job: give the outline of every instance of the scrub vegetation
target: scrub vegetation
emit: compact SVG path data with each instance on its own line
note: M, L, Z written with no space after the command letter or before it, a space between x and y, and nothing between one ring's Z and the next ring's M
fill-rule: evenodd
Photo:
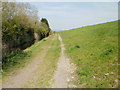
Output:
M2 55L3 59L2 62L4 66L7 62L10 62L5 58L10 56L8 55L15 52L15 54L28 47L42 39L50 35L51 31L51 30L48 23L47 19L43 18L40 21L37 14L38 11L28 4L26 3L21 3L9 2L6 2L2 3L2 35Z

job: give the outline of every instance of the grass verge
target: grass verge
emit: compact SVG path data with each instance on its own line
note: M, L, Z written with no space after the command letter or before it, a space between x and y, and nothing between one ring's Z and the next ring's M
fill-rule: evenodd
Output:
M24 50L23 52L15 54L11 54L8 56L6 58L7 63L4 65L2 69L3 69L2 73L3 79L3 81L7 79L7 76L11 75L9 74L14 74L15 73L19 70L26 66L30 62L33 60L34 60L34 59L39 53L43 51L44 48L49 46L51 42L53 36L49 36L51 37L48 37L34 44L30 47Z
M60 41L58 39L58 35L55 35L55 38L52 44L44 58L37 69L36 70L34 74L35 77L37 77L37 80L34 80L33 78L29 81L28 81L24 87L30 87L35 88L37 87L42 88L46 88L51 87L52 83L52 80L51 80L53 77L54 72L55 72L59 56L60 56L60 50L61 52L60 45Z

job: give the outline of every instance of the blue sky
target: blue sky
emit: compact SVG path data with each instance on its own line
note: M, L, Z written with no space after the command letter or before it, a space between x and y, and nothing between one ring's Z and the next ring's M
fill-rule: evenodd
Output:
M66 30L74 28L78 28L84 26L91 25L99 23L107 22L117 20L118 18L118 3L116 2L30 2L30 3L33 7L37 8L38 12L38 16L41 18L47 18L47 19L49 22L51 29L57 31L62 30Z

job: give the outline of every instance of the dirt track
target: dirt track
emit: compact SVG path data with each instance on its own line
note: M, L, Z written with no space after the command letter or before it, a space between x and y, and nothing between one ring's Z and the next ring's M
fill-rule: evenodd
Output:
M16 73L16 74L9 76L9 79L5 82L2 84L3 89L4 88L25 88L25 85L28 84L27 87L32 88L34 86L34 87L37 88L41 88L39 84L38 86L39 87L35 86L34 85L36 83L33 83L30 85L30 84L27 82L31 80L32 81L36 81L38 79L39 75L39 74L36 75L38 76L34 75L34 74L39 66L40 66L40 64L44 59L44 58L47 53L49 48L51 48L52 43L53 42L55 38L52 38L52 41L51 40L50 45L48 45L45 47L43 47L43 51L39 53L37 57L33 58L35 59L33 60L26 66L21 70ZM70 62L69 58L65 55L64 51L65 51L64 45L62 41L62 39L59 34L59 39L61 43L60 45L61 47L61 56L59 58L57 66L57 69L54 74L53 79L54 80L52 84L51 82L52 86L52 88L66 88L70 86L71 76L72 78L71 72L75 71L74 70L74 69L70 63ZM38 73L40 72L41 74L41 70L40 70L36 73ZM33 85L32 87L31 85Z
M61 55L58 62L57 67L57 69L54 76L54 82L52 88L65 88L69 87L69 83L71 80L70 81L71 77L71 73L73 70L73 66L72 68L69 60L69 58L65 55L64 50L65 52L64 44L63 44L61 36L59 34L59 39L61 43Z
M31 79L31 78L35 76L33 76L35 72L35 71L39 66L41 62L45 56L48 50L51 46L51 45L50 43L49 47L43 47L43 51L39 53L39 55L35 58L33 58L35 59L31 61L33 62L31 62L21 70L14 75L9 76L9 79L1 85L3 86L1 87L6 88L23 88L27 81ZM52 41L51 42L52 44Z

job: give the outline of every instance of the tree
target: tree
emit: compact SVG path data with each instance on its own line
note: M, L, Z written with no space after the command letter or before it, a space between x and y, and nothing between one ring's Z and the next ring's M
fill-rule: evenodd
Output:
M2 12L2 38L3 44L4 44L2 48L4 48L3 55L9 54L9 53L18 51L19 48L21 50L26 48L31 45L35 42L35 39L41 40L43 38L49 35L49 34L51 30L49 27L49 25L47 19L43 18L42 19L40 22L38 16L38 11L30 6L30 4L26 3L21 3L9 2L5 2L1 5L3 5ZM38 37L34 36L37 35Z

